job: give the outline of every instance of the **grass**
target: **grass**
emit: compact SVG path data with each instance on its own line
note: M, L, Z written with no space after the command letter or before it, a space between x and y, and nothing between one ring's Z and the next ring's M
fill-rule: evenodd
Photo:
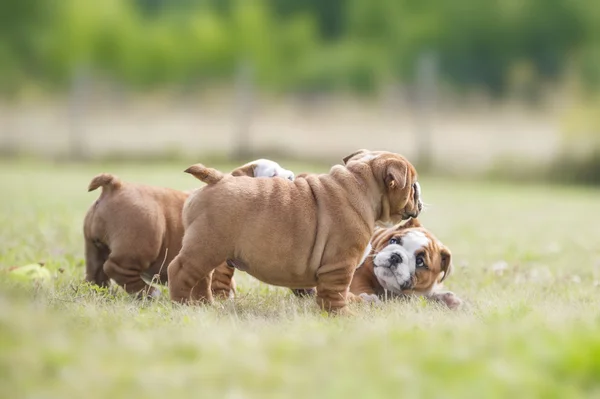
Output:
M197 186L196 180L180 172L189 164L64 165L30 162L0 163L0 349L0 397L74 398L189 397L217 398L276 397L388 397L477 398L534 397L555 398L600 396L600 191L589 188L539 186L422 179L425 201L431 204L421 219L452 251L455 271L446 285L467 302L465 309L453 312L419 300L354 307L356 318L330 318L320 313L311 299L294 299L286 289L270 287L238 272L239 298L199 308L172 306L165 295L157 301L135 301L118 289L103 290L83 284L82 217L97 194L85 192L92 175L107 170L131 180L185 189ZM4 271L10 266L43 261L54 277L46 285L14 283ZM300 164L284 165L298 172L318 169Z

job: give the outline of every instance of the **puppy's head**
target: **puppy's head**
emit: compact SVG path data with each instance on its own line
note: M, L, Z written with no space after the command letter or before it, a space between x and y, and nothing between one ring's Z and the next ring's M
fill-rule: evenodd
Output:
M405 225L376 231L372 244L373 248L373 259L374 273L382 287L397 294L414 292L425 293L430 292L437 283L441 283L452 272L451 252L426 229L421 226L416 219L413 219Z
M259 159L248 163L232 171L230 175L237 176L260 177L281 177L293 181L294 179L294 173L291 171L283 168L276 162L266 159Z
M423 205L421 198L421 190L417 178L417 172L411 163L402 156L391 152L379 151L360 150L342 159L349 170L359 170L367 167L371 169L372 175L375 179L377 184L382 188L384 194L381 200L381 212L377 221L386 224L395 224L407 219L417 217L421 212Z

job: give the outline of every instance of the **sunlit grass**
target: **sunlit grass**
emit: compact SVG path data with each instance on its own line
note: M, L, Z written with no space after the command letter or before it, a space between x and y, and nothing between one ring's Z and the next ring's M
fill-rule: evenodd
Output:
M190 308L170 305L166 294L156 301L134 301L117 288L103 289L82 284L83 272L82 217L98 193L86 193L87 184L94 174L110 170L124 179L185 189L196 187L198 182L182 172L189 164L133 165L53 165L42 163L2 163L0 169L0 268L42 261L55 277L48 284L23 286L13 283L3 271L0 277L0 397L32 397L145 397L240 397L470 397L474 398L537 397L594 397L600 394L600 194L598 190L422 179L425 200L431 205L421 220L452 250L455 270L446 285L467 302L463 310L452 312L420 300L386 303L379 306L354 306L355 318L329 318L321 313L311 299L296 299L285 289L267 286L238 272L239 298L218 303L211 307ZM297 172L322 168L281 163ZM219 166L228 171L233 165Z

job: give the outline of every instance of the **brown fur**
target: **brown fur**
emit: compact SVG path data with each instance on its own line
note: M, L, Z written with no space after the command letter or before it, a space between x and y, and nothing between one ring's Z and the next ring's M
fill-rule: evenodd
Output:
M417 178L415 168L402 156L387 152L373 152L362 150L345 158L346 166L334 166L328 174L297 177L293 182L282 179L251 179L240 177L223 176L191 196L183 211L185 230L182 250L168 267L169 290L172 300L183 303L201 301L212 302L211 285L211 273L218 265L227 260L247 268L248 273L266 283L294 288L317 287L317 302L326 310L346 311L346 297L354 269L369 241L377 221L396 223L412 216L417 216L420 210L413 185ZM196 177L219 176L216 170L195 164L193 171Z
M142 277L163 284L167 282L167 266L180 251L183 234L182 209L190 193L166 188L123 182L116 176L104 173L93 178L87 190L92 191L102 187L102 193L90 208L85 216L84 227L86 266L86 280L101 286L107 286L111 278L129 293L134 294L138 293L151 295L157 291L145 282ZM229 296L231 292L235 292L235 283L232 269L222 262L215 273L214 294L221 297ZM254 177L254 170L250 163L232 171L234 175ZM204 177L209 180L217 177L212 175Z

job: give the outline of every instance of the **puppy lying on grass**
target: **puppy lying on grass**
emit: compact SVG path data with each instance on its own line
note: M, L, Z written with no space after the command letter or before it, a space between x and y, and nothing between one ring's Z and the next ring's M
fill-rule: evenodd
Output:
M172 189L124 182L112 174L100 174L92 179L87 191L93 191L102 186L102 193L85 215L84 226L86 269L86 281L106 287L111 279L131 294L155 296L160 292L145 281L155 281L163 284L167 283L167 266L180 251L184 232L182 218L182 210L186 201L191 193ZM294 174L290 171L282 168L274 161L260 159L244 165L231 172L232 176L266 177L280 177L290 180L294 180ZM235 291L235 284L232 279L233 271L224 263L219 266L213 282L213 292L218 296L230 296L230 290Z
M462 302L454 293L442 290L442 283L452 272L451 252L414 218L402 225L386 228L377 228L371 241L372 250L360 267L356 269L350 288L351 293L367 301L377 301L389 296L422 295L430 300L443 303L452 309L459 307Z

